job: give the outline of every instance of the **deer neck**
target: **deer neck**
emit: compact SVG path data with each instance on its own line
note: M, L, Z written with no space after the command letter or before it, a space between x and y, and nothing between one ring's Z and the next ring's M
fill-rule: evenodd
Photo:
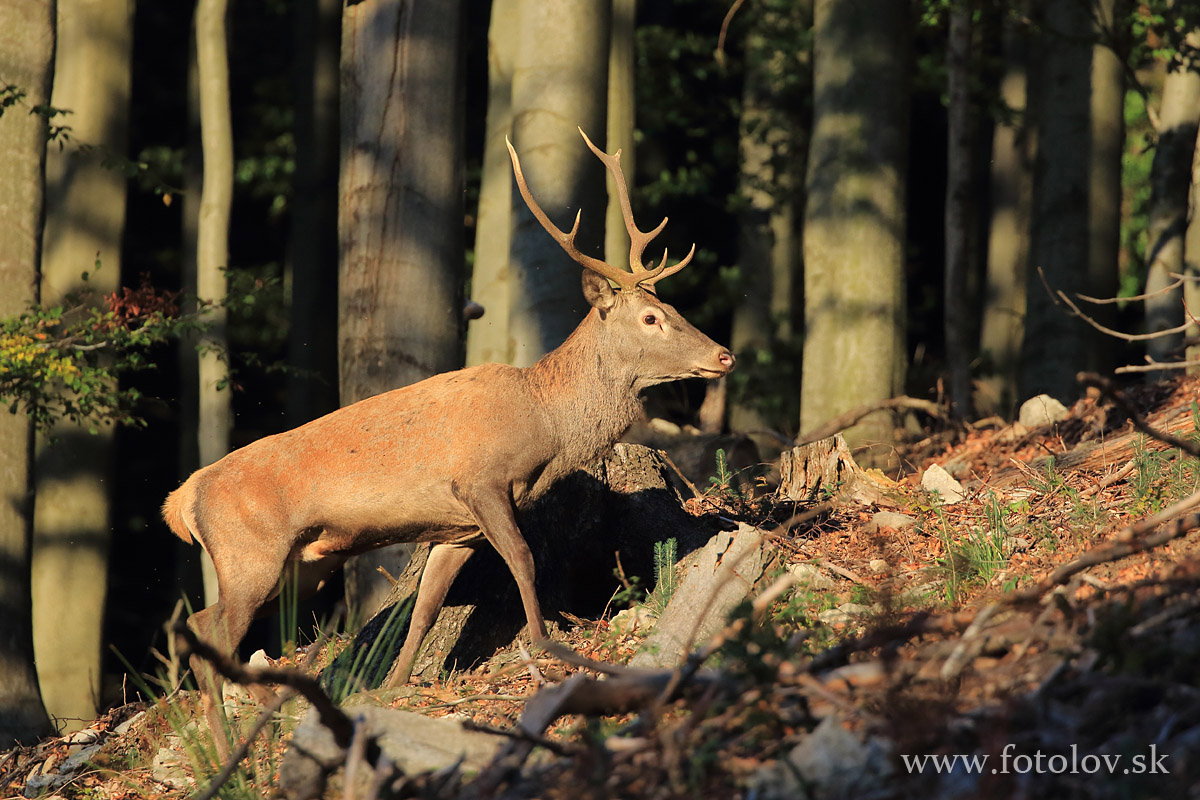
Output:
M566 341L529 368L528 374L530 386L547 411L561 445L566 450L580 450L579 457L586 462L614 444L643 411L638 396L638 377L632 367L614 356L607 332L596 310L592 309Z

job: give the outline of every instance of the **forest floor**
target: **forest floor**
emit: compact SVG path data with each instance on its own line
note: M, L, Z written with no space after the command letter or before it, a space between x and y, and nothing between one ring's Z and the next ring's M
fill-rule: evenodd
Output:
M780 527L778 510L720 484L687 504L694 513L735 517L763 528L776 565L702 656L674 670L609 671L603 682L581 662L512 649L477 667L378 701L496 733L502 751L478 772L462 767L408 777L399 797L819 798L1200 797L1200 461L1134 429L1130 413L1190 443L1200 442L1200 377L1129 389L1126 409L1094 392L1071 407L1067 418L1034 430L999 422L938 431L904 449L908 473L894 481L878 476L872 501L833 498L814 513ZM82 732L0 754L0 796L35 796L38 789L66 798L185 797L197 792L194 763L178 753L196 738L191 693L176 693L166 701L115 708ZM573 621L561 634L562 644L594 661L625 665L639 648L654 616L647 612L639 629L612 618ZM271 796L292 723L284 723L258 739L222 796ZM951 504L921 488L921 476L938 464L960 481L966 497ZM343 796L336 775L325 796Z

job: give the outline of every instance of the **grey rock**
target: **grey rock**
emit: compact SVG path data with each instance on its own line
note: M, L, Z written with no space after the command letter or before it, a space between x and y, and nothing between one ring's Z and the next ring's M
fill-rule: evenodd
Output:
M817 618L827 624L847 624L857 622L860 618L876 612L880 609L857 603L845 603L837 607L821 612Z
M916 518L898 512L888 511L881 511L876 513L872 516L871 523L876 529L883 527L887 527L900 530L913 526L917 522Z
M680 662L690 648L705 642L726 624L729 614L746 596L763 574L770 557L765 548L762 532L741 522L735 532L722 531L713 536L707 544L689 557L677 589L655 628L631 661L632 666L654 668L672 666Z
M342 708L353 718L360 719L367 735L375 738L381 750L397 768L408 774L439 769L458 763L467 772L478 771L491 760L502 743L499 737L465 729L460 719L428 717L418 713L369 705L370 698L358 694L348 699ZM327 778L344 763L345 752L337 746L330 731L320 724L317 713L311 709L295 731L280 768L279 785L285 796L294 800L309 800L323 795Z
M845 729L836 716L828 716L786 756L787 764L776 763L763 768L756 777L758 796L767 800L781 800L785 798L810 797L819 800L837 800L870 795L885 786L892 773L889 746L883 740L872 738L865 740Z
M1058 400L1046 394L1040 394L1027 400L1021 405L1018 416L1019 423L1030 430L1052 424L1066 419L1069 415L1068 409Z
M966 496L966 491L963 486L939 465L935 464L927 468L922 476L922 488L930 492L936 492L942 505L953 505L963 500Z
M813 564L802 563L787 564L786 571L795 577L799 586L812 590L825 590L832 589L835 584L834 580Z
M161 747L156 753L151 765L151 776L158 782L177 788L188 788L193 786L190 766L185 763L181 754L186 749L180 737L168 737L175 740L175 744L170 747Z

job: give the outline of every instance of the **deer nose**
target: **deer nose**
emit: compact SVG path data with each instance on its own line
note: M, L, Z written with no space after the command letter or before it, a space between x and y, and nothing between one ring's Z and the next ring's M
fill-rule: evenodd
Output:
M734 368L736 360L733 354L728 349L722 349L717 356L718 361L727 372L732 370Z

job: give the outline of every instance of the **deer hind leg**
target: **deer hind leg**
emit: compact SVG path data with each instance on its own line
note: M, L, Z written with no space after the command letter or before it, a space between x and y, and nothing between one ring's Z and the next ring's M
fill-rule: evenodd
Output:
M395 661L386 683L389 688L395 688L408 682L421 644L440 613L450 586L467 561L476 550L473 545L445 544L436 544L430 550L418 587L416 599L411 614L410 627L403 646Z
M456 497L470 511L484 536L499 553L509 568L517 584L527 620L529 633L535 645L548 637L535 589L535 572L533 556L515 518L514 509L507 487L482 487L477 490L468 490L456 485L452 487Z
M275 593L284 560L284 555L258 553L256 558L245 552L224 553L219 550L214 559L218 580L218 601L211 606L192 615L187 622L197 636L226 655L234 655L257 611ZM207 661L197 656L192 656L190 662L201 693L201 703L215 741L218 753L223 759L228 757L227 727L222 695L222 678ZM268 692L256 698L261 702Z

